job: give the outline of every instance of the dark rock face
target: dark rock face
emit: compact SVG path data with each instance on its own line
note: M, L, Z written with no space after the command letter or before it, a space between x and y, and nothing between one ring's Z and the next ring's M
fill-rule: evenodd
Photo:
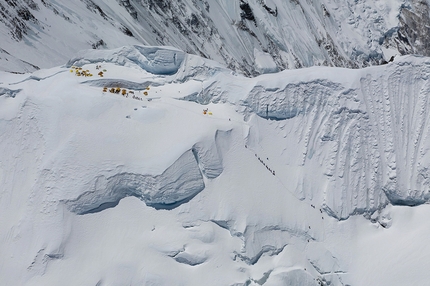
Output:
M403 7L401 11L399 20L400 22L398 33L399 42L403 42L403 45L399 45L399 52L402 54L419 54L429 56L430 54L430 11L428 3L425 1L413 1L412 6L409 8Z
M136 20L138 19L138 15L136 10L135 9L131 4L129 0L119 0L120 5L124 7L132 17Z
M240 15L242 19L250 20L251 21L255 21L255 18L251 8L250 5L242 0L240 2L240 8L242 11Z
M80 0L86 4L87 9L95 13L100 15L106 20L110 19L109 18L106 14L101 8L100 6L96 4L91 0Z
M105 47L106 45L106 44L101 38L100 40L92 44L92 48L94 49L98 49L100 47Z
M400 55L415 54L417 55L430 56L430 10L429 5L426 1L418 0L413 0L407 5L405 4L401 6L399 16L399 23L398 27L388 30L380 41L381 45L398 50Z
M38 5L31 0L22 1L9 0L5 0L4 3L0 3L0 22L4 24L9 30L9 34L10 34L12 38L18 41L22 40L25 34L27 34L30 29L28 23L29 22L38 23L37 19L32 14L31 10L39 10Z

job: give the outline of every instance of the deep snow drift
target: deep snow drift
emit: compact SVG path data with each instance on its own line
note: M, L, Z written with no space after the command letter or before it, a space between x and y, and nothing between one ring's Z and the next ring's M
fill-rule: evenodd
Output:
M428 280L428 229L430 179L428 78L430 63L428 58L403 57L388 65L357 70L318 67L261 76L252 79L239 76L214 62L167 47L129 46L110 51L88 51L72 59L64 66L21 75L0 73L0 254L0 284L11 285L287 285L426 285Z

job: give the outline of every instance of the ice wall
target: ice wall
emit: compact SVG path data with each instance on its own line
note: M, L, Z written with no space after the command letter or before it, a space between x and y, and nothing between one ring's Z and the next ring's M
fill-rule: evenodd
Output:
M430 178L429 174L430 156L429 125L430 103L428 99L430 63L422 58L406 57L382 67L376 67L358 70L316 68L293 73L286 71L273 76L260 76L255 81L243 82L237 81L226 88L220 83L213 83L200 93L186 99L205 104L209 102L230 102L249 119L256 115L260 118L250 122L258 137L273 136L262 129L271 129L278 138L280 147L266 145L266 149L277 148L286 165L296 165L301 171L299 176L293 178L287 174L280 174L287 181L294 181L297 196L303 199L317 199L327 212L337 218L344 219L354 214L370 214L390 203L402 205L417 205L427 202L430 197ZM256 146L264 144L265 139L259 138Z
M135 67L156 75L170 75L176 73L181 65L185 57L185 53L184 52L174 48L164 47L153 47L134 45L136 46L127 46L111 51L90 50L79 53L79 56L72 59L67 63L66 67L77 66L81 66L85 64L96 63L114 63L122 66Z
M311 79L294 81L274 88L271 84L254 86L242 104L248 112L256 114L265 120L277 120L279 131L284 137L293 137L302 152L295 163L299 166L303 166L306 180L312 181L314 164L318 166L319 172L325 176L324 185L310 191L322 193L321 202L325 207L326 211L339 218L346 218L351 214L372 212L388 203L406 205L415 205L427 202L430 196L429 155L430 142L429 125L430 103L428 98L429 84L427 75L430 71L430 64L418 65L411 59L387 66L384 73L377 69L367 69L349 75L358 78L342 82L341 70L336 71L326 79ZM287 153L285 159L296 157ZM307 196L314 197L315 193Z

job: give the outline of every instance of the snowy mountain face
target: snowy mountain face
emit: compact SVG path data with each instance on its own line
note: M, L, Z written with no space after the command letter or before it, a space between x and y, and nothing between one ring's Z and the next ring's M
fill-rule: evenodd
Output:
M429 7L427 1L409 0L378 1L352 0L345 1L329 0L318 1L276 0L213 0L182 0L178 1L158 0L89 0L71 1L19 0L13 1L5 0L0 2L0 31L2 41L0 45L0 66L2 70L20 72L30 71L62 64L83 49L108 49L137 44L172 46L193 54L218 61L231 69L249 76L278 71L319 65L356 68L385 63L394 55L414 54L429 55L428 45Z
M430 131L429 39L430 14L428 1L306 0L79 0L2 0L0 4L0 123L0 285L266 285L427 285L430 253L428 218L430 214Z
M239 75L215 62L172 48L134 45L111 50L88 50L73 58L64 66L24 74L0 73L0 242L0 284L11 285L306 285L426 285L428 278L428 228L430 180L429 85L430 62L428 58L406 56L386 65L359 69L316 67L292 70L250 78Z

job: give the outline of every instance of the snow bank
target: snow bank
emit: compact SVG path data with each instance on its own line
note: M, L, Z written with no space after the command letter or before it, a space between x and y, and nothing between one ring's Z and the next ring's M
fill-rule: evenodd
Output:
M259 74L274 73L278 71L278 68L275 62L270 54L262 52L256 49L254 49L255 67L256 70Z

